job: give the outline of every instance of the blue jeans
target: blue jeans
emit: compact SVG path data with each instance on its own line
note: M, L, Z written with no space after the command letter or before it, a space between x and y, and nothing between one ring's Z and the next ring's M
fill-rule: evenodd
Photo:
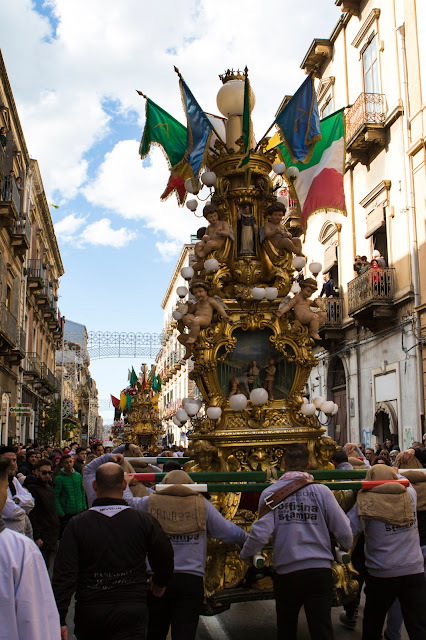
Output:
M388 640L401 640L401 631L403 620L403 616L399 600L396 599L389 610L387 616L386 624L386 628L385 632ZM426 578L426 546L421 546L422 551L424 559L425 576Z

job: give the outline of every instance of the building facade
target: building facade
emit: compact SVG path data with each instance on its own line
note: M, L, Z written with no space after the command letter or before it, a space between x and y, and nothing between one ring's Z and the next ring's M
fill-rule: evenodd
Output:
M368 445L390 438L404 448L420 438L424 428L424 358L422 343L426 333L426 282L421 269L425 255L425 157L424 102L425 46L419 35L421 20L426 18L423 3L413 0L335 0L343 13L329 39L314 39L300 66L316 76L318 104L321 118L345 107L346 139L346 159L344 180L347 214L321 211L309 217L304 244L308 263L315 259L324 267L318 279L321 288L323 275L328 274L334 281L336 292L326 303L328 318L320 332L322 341L316 352L319 363L310 376L308 387L311 397L322 396L337 403L340 409L328 426L329 433L339 443L361 441ZM359 276L354 269L355 256L365 256L371 261L374 252L380 259L380 272L367 270Z
M62 343L56 354L57 369L62 389L62 407L63 425L66 424L67 428L63 430L67 435L67 439L74 439L84 446L93 438L102 437L103 425L99 412L98 392L95 380L91 376L89 367L90 363L88 348L88 335L86 326L64 318L64 330Z
M159 353L156 360L156 372L161 374L162 384L159 402L159 416L162 423L167 444L172 444L186 446L188 425L181 428L173 422L176 412L182 405L182 399L186 397L199 397L198 390L194 382L189 379L189 374L193 367L192 359L184 360L185 349L177 340L179 333L177 329L177 324L172 315L179 298L176 292L178 287L188 287L188 282L181 276L181 269L190 266L193 260L195 244L197 240L196 236L191 236L191 243L184 245L175 267L162 303L164 316L162 348Z
M55 369L56 345L62 336L62 325L57 305L59 280L64 270L37 161L30 158L3 59L0 54L0 248L0 365L1 443L6 444L37 438L45 411L59 396L59 385Z

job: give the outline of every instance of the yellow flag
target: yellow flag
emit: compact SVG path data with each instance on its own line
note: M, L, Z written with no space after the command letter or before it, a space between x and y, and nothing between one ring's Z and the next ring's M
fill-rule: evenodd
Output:
M119 408L123 411L125 410L127 402L127 400L126 393L125 395L122 391L120 394L120 401Z

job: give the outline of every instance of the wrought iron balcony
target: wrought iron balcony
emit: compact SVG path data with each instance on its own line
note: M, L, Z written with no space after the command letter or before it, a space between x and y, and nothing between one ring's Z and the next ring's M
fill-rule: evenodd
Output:
M346 123L346 148L353 158L359 160L364 164L368 163L369 154L374 148L377 150L383 147L386 143L386 134L385 125L387 113L386 101L386 97L381 94L362 93L357 99L347 112L345 117Z
M319 331L322 341L321 345L328 349L337 340L341 340L343 336L343 298L326 298L326 305L325 309L327 313L327 321L320 327Z
M2 187L0 193L0 228L13 226L18 219L20 212L20 201L21 199L19 191L16 184L15 178L11 176L6 176L3 181Z
M11 240L11 245L16 255L24 255L30 246L31 238L31 225L28 218L20 218L14 225L10 230Z
M364 319L364 324L368 325L370 320L386 317L393 317L394 313L393 306L395 287L395 268L384 268L379 271L373 270L369 270L354 279L348 283L348 315Z
M11 347L15 347L17 343L18 333L18 323L16 318L9 310L4 303L0 303L0 339L3 338L3 342L5 342Z
M32 378L41 378L41 363L40 358L37 353L33 352L28 352L24 358L22 368L23 368L24 376Z
M57 378L47 366L46 364L41 364L41 377L47 389L52 392L59 391L61 386L60 382Z
M53 301L53 297L49 281L45 281L43 288L36 293L36 298L37 304L41 307L48 309L48 308L52 307Z
M27 271L28 277L28 285L30 289L34 292L43 288L45 284L45 272L43 263L41 259L29 259L28 262L28 267Z

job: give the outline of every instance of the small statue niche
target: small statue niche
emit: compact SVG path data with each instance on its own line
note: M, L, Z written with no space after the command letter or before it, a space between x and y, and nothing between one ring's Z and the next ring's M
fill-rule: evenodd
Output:
M258 229L253 211L252 206L249 202L241 202L237 211L237 220L239 221L238 228L238 256L252 256L256 254L255 247L255 240Z

